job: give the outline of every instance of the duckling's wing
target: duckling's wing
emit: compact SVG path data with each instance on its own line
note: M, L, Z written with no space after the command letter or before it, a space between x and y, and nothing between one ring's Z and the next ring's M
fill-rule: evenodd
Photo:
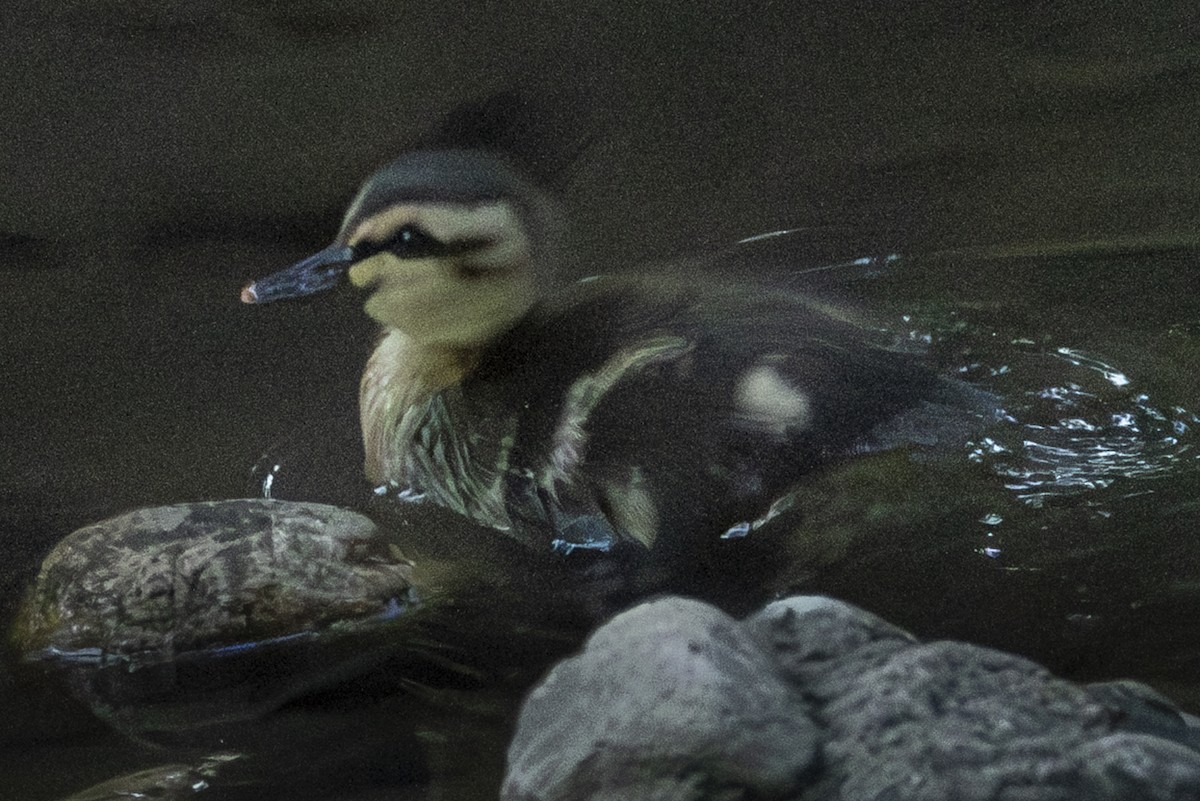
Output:
M824 307L787 294L746 292L741 295L688 294L667 312L661 304L635 312L636 300L626 299L622 346L610 349L609 359L574 381L568 395L585 387L591 400L579 426L586 446L574 468L619 530L628 531L633 520L636 539L650 545L664 530L701 526L720 535L728 524L761 515L779 494L816 467L849 455L933 440L949 420L962 421L960 393L911 354L888 349L869 329Z
M493 347L462 391L477 407L465 410L464 420L515 416L514 443L509 453L507 505L533 529L548 526L563 543L606 544L627 539L659 550L663 540L722 534L730 524L762 515L778 495L821 464L856 453L898 445L917 425L886 426L915 409L949 400L943 380L924 367L917 356L887 349L863 326L825 306L784 293L735 288L653 286L596 282L554 308L538 311Z
M914 404L877 424L852 447L849 454L862 454L909 446L943 450L958 446L968 441L980 431L982 425L1000 418L1002 414L1001 399L995 395L965 382L941 377L935 391L917 398Z
M742 375L735 391L742 418L765 402L762 391L791 392L804 399L807 415L788 430L790 445L808 453L817 462L908 445L933 445L945 440L952 431L962 431L965 424L979 424L976 412L980 405L967 386L958 386L932 371L917 354L890 350L865 333L851 330L834 337L825 335L793 343L784 355L748 355L750 367ZM759 377L753 387L749 386L750 377ZM762 378L770 375L773 384Z

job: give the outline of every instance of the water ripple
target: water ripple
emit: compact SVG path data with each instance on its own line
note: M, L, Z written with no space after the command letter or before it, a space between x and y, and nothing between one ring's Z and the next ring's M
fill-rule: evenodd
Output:
M1194 437L1200 417L1184 407L1158 404L1128 373L1105 356L1081 348L1036 342L1026 337L1002 337L994 330L975 330L958 319L953 326L928 336L935 345L953 340L955 351L971 359L957 368L959 374L997 393L1006 403L998 423L970 444L969 459L987 465L1023 503L1038 508L1050 500L1106 488L1121 479L1156 479L1199 468ZM917 332L908 331L907 338L922 338Z

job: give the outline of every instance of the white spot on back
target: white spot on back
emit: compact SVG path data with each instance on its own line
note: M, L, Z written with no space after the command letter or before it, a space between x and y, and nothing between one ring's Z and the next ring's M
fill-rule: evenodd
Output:
M774 367L768 364L758 364L746 371L739 380L734 391L734 401L739 415L745 420L774 434L781 435L790 429L802 429L811 421L812 413L811 403L807 395L787 382Z

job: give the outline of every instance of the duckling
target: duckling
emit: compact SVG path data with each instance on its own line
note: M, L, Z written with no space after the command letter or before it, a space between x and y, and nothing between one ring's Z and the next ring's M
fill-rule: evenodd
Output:
M743 535L797 480L832 461L921 438L930 421L975 411L969 390L926 369L915 355L888 348L875 331L841 307L782 289L636 270L560 284L556 272L571 256L563 234L564 216L554 197L501 152L453 148L408 152L370 177L352 203L331 246L242 290L242 301L260 304L317 293L348 284L365 294L365 312L382 326L382 335L361 379L360 412L366 476L378 486L393 486L402 499L431 501L536 548L609 552L617 547L672 557L700 543Z

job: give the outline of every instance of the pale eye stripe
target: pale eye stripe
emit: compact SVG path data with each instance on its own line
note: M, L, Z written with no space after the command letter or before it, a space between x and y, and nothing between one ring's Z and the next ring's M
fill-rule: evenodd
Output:
M356 225L346 242L353 247L368 243L386 242L405 226L415 226L442 243L450 244L462 242L492 242L509 240L516 236L523 236L523 227L520 219L510 203L503 201L478 204L437 203L399 203L379 211Z
M663 336L622 349L596 370L580 377L569 388L552 442L549 474L544 481L545 486L552 487L556 480L568 477L574 466L583 460L587 441L586 424L592 412L608 392L626 376L650 365L679 358L691 351L693 345L681 337Z

